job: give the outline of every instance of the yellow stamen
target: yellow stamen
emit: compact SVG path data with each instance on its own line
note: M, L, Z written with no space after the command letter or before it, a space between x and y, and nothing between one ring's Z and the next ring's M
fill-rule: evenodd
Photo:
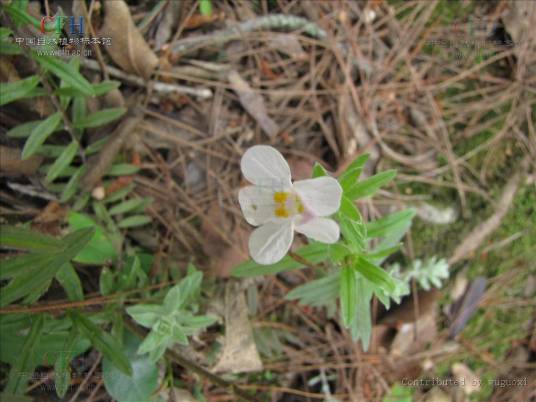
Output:
M279 206L281 207L276 208L274 212L275 216L282 218L286 218L290 215L284 206Z
M286 192L275 192L273 197L275 204L274 214L276 217L285 218L298 214L304 213L304 207L298 195Z
M273 196L274 201L277 203L282 203L286 202L287 199L289 194L285 192L275 192Z

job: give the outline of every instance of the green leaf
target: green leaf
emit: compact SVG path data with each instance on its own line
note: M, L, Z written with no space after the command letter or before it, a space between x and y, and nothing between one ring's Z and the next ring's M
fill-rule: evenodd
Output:
M55 180L58 176L65 168L69 166L77 153L79 147L78 142L73 140L64 150L60 156L55 160L53 164L50 168L46 176L46 182L50 183Z
M295 269L300 269L306 266L288 256L286 256L280 261L274 264L268 265L260 265L251 260L240 264L233 269L232 274L235 277L251 277L263 275L271 275ZM329 256L329 245L321 243L312 243L299 249L296 253L307 260L315 264L325 261Z
M137 304L139 305L131 306L126 308L126 312L139 324L147 328L153 327L159 318L163 316L165 312L163 307L161 305L151 304Z
M314 163L312 174L312 178L316 178L324 176L328 176L328 173L322 165L317 162Z
M71 199L75 194L78 188L81 178L87 169L85 165L78 168L71 176L69 180L62 191L60 198L60 202L64 203Z
M123 107L117 108L111 108L98 111L80 118L74 123L74 128L79 128L98 127L113 121L125 114L127 109Z
M77 89L83 94L87 96L91 96L95 95L93 88L89 82L80 74L74 66L64 62L60 59L54 56L40 55L35 54L34 52L33 57L44 69L49 71L58 77L68 85Z
M139 171L139 167L131 164L115 164L117 165L113 165L107 173L107 175L114 176L125 176L134 174L138 172Z
M28 158L32 155L37 152L39 148L45 141L57 128L61 121L62 117L60 112L56 112L44 120L33 129L23 148L21 156L23 160Z
M32 76L18 81L5 83L0 83L0 107L11 102L27 97L31 92L35 88L39 82L39 76Z
M4 27L0 27L0 54L9 55L21 54L21 47L10 40L10 35L12 34L12 30L8 28Z
M202 15L207 16L211 16L212 14L212 1L210 0L200 0L199 7L201 16Z
M27 13L27 6L24 6L25 1L20 2L14 2L11 4L4 6L5 10L7 11L9 15L18 26L23 25L31 25L39 30L40 26L40 21Z
M188 275L177 284L169 290L164 300L164 306L167 312L171 313L181 308L199 289L202 281L202 274L200 271L196 271Z
M352 322L356 319L357 300L356 287L356 277L354 268L346 266L341 269L339 293L341 312L341 318L343 326L347 328L351 326Z
M355 265L355 269L361 274L368 280L379 286L384 289L388 293L392 293L395 289L395 283L392 277L386 271L370 262L360 255L356 260Z
M40 265L28 267L24 272L15 276L8 285L4 287L0 293L0 307L8 305L19 298L24 297L36 291L42 292L43 284L48 283L56 274L63 265L68 262L82 249L92 236L95 230L91 229L82 229L64 237L61 242L65 247L61 250L49 253L43 255L43 259L47 262L44 268Z
M135 215L128 217L123 220L116 225L120 228L128 228L146 225L147 224L151 222L152 220L149 216L143 215Z
M79 301L84 300L84 295L83 290L80 279L76 271L71 263L65 263L56 274L56 278L61 285L64 289L70 301Z
M78 336L76 330L71 330L65 341L63 349L59 354L54 365L54 373L55 387L58 397L63 399L69 387L71 379L69 363L71 359L71 355Z
M322 278L314 280L298 287L289 292L284 298L288 300L299 300L300 304L315 306L323 306L335 301L338 295L339 289L339 280L340 274L338 273L331 274Z
M355 184L348 188L344 193L349 199L354 200L371 196L381 187L385 185L391 181L396 175L396 170L387 170L379 173Z
M35 120L37 121L32 121L18 125L7 131L6 136L10 137L11 138L25 138L29 136L32 132L34 128L38 126L41 122L43 120Z
M111 241L106 234L102 227L87 215L71 211L68 216L67 220L70 227L74 230L85 228L94 228L94 234L90 240L82 250L78 253L74 259L74 261L85 264L100 265L105 263L110 260L114 260L117 256L117 253Z
M372 296L372 292L365 279L358 275L356 283L356 319L353 320L350 330L354 342L360 338L364 351L367 351L369 346L372 331L371 312L370 304Z
M112 293L114 289L114 277L113 273L109 268L105 267L104 267L101 272L99 279L99 287L100 293L104 296L106 296Z
M357 157L347 168L339 177L339 182L344 192L347 192L357 181L362 171L364 166L369 158L369 154L364 154Z
M365 226L362 221L357 221L344 217L340 217L340 229L345 239L355 253L360 253L366 250L367 246L367 235Z
M123 352L120 344L108 333L103 330L95 324L88 318L82 314L71 309L67 314L73 323L83 335L89 339L94 347L103 354L103 356L122 372L128 376L132 376L132 367L128 359Z
M360 213L357 207L354 203L354 202L344 195L343 195L341 199L341 204L339 212L349 218L355 221L362 221L362 218Z
M406 209L385 216L374 221L367 222L366 227L368 236L372 238L383 237L395 231L398 231L402 228L409 227L416 211L412 209Z
M85 148L85 151L86 155L90 155L99 152L108 141L111 137L108 135L95 141Z
M44 320L44 315L38 315L33 321L30 331L25 340L24 345L20 353L20 357L12 365L9 374L7 384L4 389L4 392L8 394L25 394L27 384L30 378L30 373L33 373L35 367L32 363L31 357L33 352L33 348L38 344L42 331Z
M1 225L0 228L0 247L13 249L43 252L49 252L58 251L63 248L62 241L53 237L31 230L13 226Z
M38 266L42 269L48 264L48 262L45 255L41 253L31 253L5 259L0 261L0 280L11 278L23 273L31 267Z
M117 369L108 358L103 359L103 372L104 382L106 389L112 397L121 402L144 402L148 401L150 396L155 392L158 385L158 369L155 363L151 361L147 355L138 355L137 350L140 343L136 337L129 332L125 332L123 351L130 362L133 371L131 376L127 376Z
M137 211L144 211L142 210L154 200L151 198L137 198L128 200L116 205L109 210L109 214L112 215L122 214L136 210Z
M119 88L121 84L119 81L106 80L99 83L92 84L92 86L94 90L96 96L100 96L105 94L111 91Z

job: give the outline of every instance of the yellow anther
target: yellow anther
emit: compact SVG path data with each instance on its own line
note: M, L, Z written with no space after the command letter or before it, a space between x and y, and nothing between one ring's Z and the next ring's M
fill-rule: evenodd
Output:
M285 192L275 192L273 196L274 201L277 203L282 203L286 202L287 199L289 194Z
M275 216L282 218L286 218L289 217L289 214L286 208L282 206L277 208L276 208L274 212Z

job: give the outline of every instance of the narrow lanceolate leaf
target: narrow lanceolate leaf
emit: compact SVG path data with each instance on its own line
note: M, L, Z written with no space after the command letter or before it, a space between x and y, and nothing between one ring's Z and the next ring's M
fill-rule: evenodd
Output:
M29 95L39 82L39 76L32 76L18 81L5 83L0 83L0 106L4 105L17 100L25 97Z
M59 58L52 56L34 54L34 59L44 68L58 77L68 85L78 90L83 94L87 96L92 96L95 94L91 85L77 70L74 66L64 62Z
M41 123L41 120L35 120L37 121L32 121L21 124L16 126L7 131L5 135L11 138L25 138L29 136L35 127Z
M125 114L127 109L122 107L117 108L112 108L101 110L80 118L75 122L74 127L79 128L98 127L113 121Z
M84 299L83 289L81 283L80 279L76 271L71 263L65 263L56 274L56 278L61 285L65 291L70 301L80 301Z
M80 180L86 170L86 166L80 166L73 175L72 174L69 180L65 186L61 194L60 201L61 203L68 201L76 192L78 188Z
M395 231L397 231L410 225L415 212L413 209L406 209L385 216L381 218L374 221L367 222L366 226L367 230L368 237L382 237L390 234Z
M365 164L369 158L369 154L363 154L355 159L340 176L338 180L342 187L345 192L349 190L357 181L360 175Z
M141 210L152 202L152 198L137 198L135 199L128 200L116 205L109 210L109 215L115 215L129 212L135 210Z
M366 250L367 246L367 235L365 226L362 221L356 221L343 216L340 220L340 230L348 244L350 245L354 252L362 252Z
M34 348L36 348L39 343L39 338L42 332L44 320L43 315L38 315L33 322L29 333L26 338L19 357L12 366L9 373L7 384L4 389L4 393L9 394L25 394L27 384L30 378L30 374L33 373L32 358Z
M54 162L48 171L46 176L46 180L49 184L56 179L64 170L64 169L70 165L76 154L78 150L79 146L78 142L73 140L63 151L60 155Z
M78 335L76 330L72 329L69 334L64 343L61 351L54 365L54 373L55 387L58 397L63 399L68 389L71 380L69 364L70 362L72 351L77 340Z
M369 346L372 331L371 312L370 303L371 305L372 291L369 285L363 277L358 276L356 283L356 318L353 322L350 329L353 341L360 339L364 350L367 351Z
M56 251L43 254L43 260L47 261L44 267L39 264L27 268L24 273L15 276L8 285L4 287L0 293L0 307L8 305L18 299L29 295L42 288L43 283L49 283L61 267L75 257L91 238L94 233L94 228L79 230L64 237L61 241L64 248Z
M117 226L120 228L127 228L145 225L151 222L151 218L149 216L143 215L133 215L119 222Z
M30 135L25 144L21 155L22 159L26 159L38 151L39 148L53 132L54 132L61 121L61 113L57 112L44 120L33 129Z
M52 252L61 250L63 246L62 241L53 237L28 229L4 225L0 225L0 247L22 250L41 252Z
M69 311L68 314L73 323L82 334L89 339L94 347L99 351L122 372L129 376L132 374L132 368L128 359L123 352L120 343L109 334L92 322L90 319L76 311Z
M94 90L96 96L100 96L120 87L121 83L118 81L106 80L99 83L92 84L92 86Z
M340 276L338 272L312 281L297 287L287 294L285 298L288 300L299 300L300 304L319 307L328 305L336 300L339 293L339 282Z
M350 200L347 196L343 195L341 199L340 213L351 219L355 221L362 221L362 218L360 213L357 207L352 200Z
M392 293L395 289L396 285L395 282L388 272L381 268L373 264L361 256L357 258L355 266L356 270L361 274L368 280L374 283L379 286L387 292Z
M44 253L30 253L21 255L7 259L0 260L0 280L11 278L24 273L29 269L37 267L40 269L44 269L48 263L47 259L45 257Z
M126 164L119 164L113 165L107 173L107 175L112 176L122 176L131 175L136 173L139 171L139 167L135 165L124 163Z
M356 318L357 295L356 292L356 278L355 271L353 267L346 266L341 269L339 293L340 299L341 317L343 325L348 328Z
M344 192L347 197L352 200L363 198L371 196L381 187L385 185L391 181L396 175L396 170L388 170L383 172L382 172L368 178L355 184L346 190Z
M290 257L286 256L280 261L274 264L268 265L260 265L251 260L243 263L234 268L232 274L235 277L251 277L263 275L274 275L278 273L296 269L300 269L306 266ZM302 257L309 262L316 264L326 260L329 256L329 245L321 243L313 243L298 249L295 253Z

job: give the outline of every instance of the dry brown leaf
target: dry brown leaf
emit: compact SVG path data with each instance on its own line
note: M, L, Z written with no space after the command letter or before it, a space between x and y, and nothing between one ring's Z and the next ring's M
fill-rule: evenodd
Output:
M145 79L149 79L152 73L158 64L158 58L148 45L134 24L127 4L122 0L104 1L105 15L104 23L99 32L100 37L111 37L111 45L105 47L113 61L121 67L125 72L137 74Z
M233 70L228 75L228 79L234 91L238 94L240 102L244 108L257 122L263 130L269 137L273 137L280 131L280 127L268 116L265 105L264 99L250 87L250 85L241 77L237 71Z
M224 20L224 14L217 14L215 13L211 15L207 15L195 14L190 16L185 22L184 27L187 29L194 29L211 23L220 20Z
M262 370L262 363L253 336L251 325L248 318L248 310L244 293L240 288L240 284L236 282L231 281L227 283L225 294L225 339L222 353L219 360L213 368L213 372L223 372L238 373L259 371Z
M238 264L248 259L247 245L248 241L248 234L244 231L240 225L236 225L232 230L223 228L220 223L221 219L220 212L221 210L216 200L212 205L206 217L203 221L201 228L202 237L206 240L203 245L204 252L210 259L210 272L214 275L220 277L230 277L231 271ZM228 239L233 242L232 246L222 239L222 234L226 234Z
M40 167L43 157L36 155L34 155L25 160L21 160L21 151L20 149L0 145L0 172L8 176L30 176L36 173L37 169Z
M432 342L437 336L437 326L436 321L437 315L436 308L434 308L429 310L426 314L420 315L418 320L415 322L402 324L399 328L397 335L395 337L391 346L390 353L395 356L407 356L423 350L429 342ZM417 338L414 337L415 329L417 332ZM435 303L433 307L437 307Z

